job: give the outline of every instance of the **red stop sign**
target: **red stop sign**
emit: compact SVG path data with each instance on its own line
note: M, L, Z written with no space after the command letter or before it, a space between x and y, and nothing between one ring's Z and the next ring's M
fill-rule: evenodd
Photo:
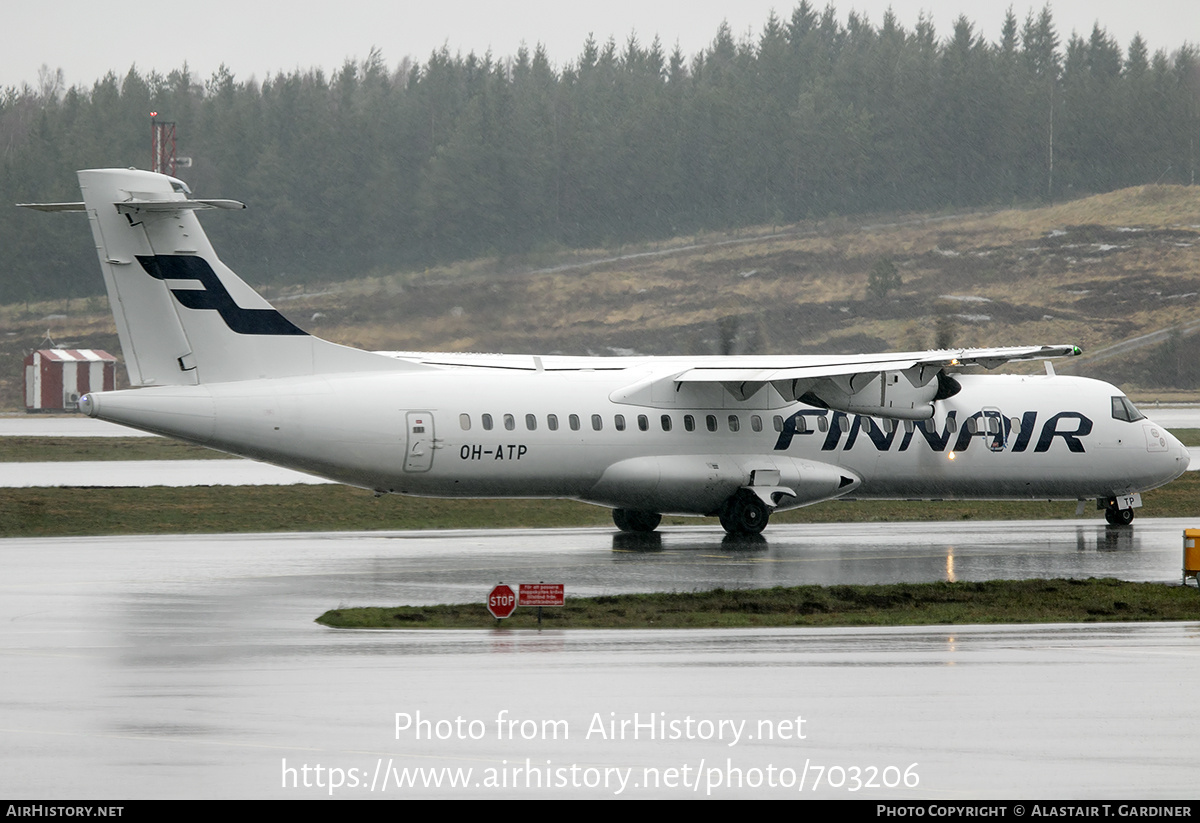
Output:
M508 618L515 610L517 603L516 595L507 584L499 584L492 589L487 600L487 606L490 613L497 619Z

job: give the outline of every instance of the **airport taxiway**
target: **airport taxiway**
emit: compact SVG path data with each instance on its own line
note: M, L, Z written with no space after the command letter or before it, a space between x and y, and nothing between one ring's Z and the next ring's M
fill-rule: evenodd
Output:
M43 798L227 797L683 797L1012 798L1193 797L1194 684L1200 676L1200 627L1197 623L1006 627L937 627L861 630L340 632L311 622L328 607L479 599L496 580L566 582L569 595L775 584L1106 575L1148 580L1177 580L1183 521L1139 519L1132 529L1111 529L1099 521L772 526L762 542L734 546L715 526L666 529L659 540L635 545L606 529L31 539L0 540L0 649L6 673L0 684L0 771L7 794Z

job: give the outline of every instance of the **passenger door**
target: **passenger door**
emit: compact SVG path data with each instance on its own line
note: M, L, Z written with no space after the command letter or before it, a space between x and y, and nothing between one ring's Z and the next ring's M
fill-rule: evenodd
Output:
M410 472L427 472L431 467L435 445L433 414L427 411L411 411L406 413L406 430L407 440L404 470Z

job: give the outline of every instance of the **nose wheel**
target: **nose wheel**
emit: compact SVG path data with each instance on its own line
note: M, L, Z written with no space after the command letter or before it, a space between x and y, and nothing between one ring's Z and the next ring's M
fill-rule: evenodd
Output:
M1105 518L1108 524L1115 526L1128 526L1133 522L1135 514L1133 508L1121 509L1112 506L1106 507L1105 514Z
M762 500L752 492L743 489L727 501L718 516L725 531L731 535L758 535L764 530L769 520L770 510Z

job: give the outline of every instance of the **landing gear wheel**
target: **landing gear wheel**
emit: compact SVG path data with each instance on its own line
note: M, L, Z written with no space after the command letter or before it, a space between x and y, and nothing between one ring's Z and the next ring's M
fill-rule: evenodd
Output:
M720 522L727 533L734 535L759 535L765 528L769 519L770 511L766 504L754 493L743 490L727 501L723 510L719 515Z
M1111 507L1106 509L1105 514L1106 521L1111 525L1116 526L1128 526L1133 522L1135 514L1133 508L1122 509Z
M647 533L652 532L657 528L661 521L661 515L655 512L621 509L614 509L612 514L615 525L623 532Z

